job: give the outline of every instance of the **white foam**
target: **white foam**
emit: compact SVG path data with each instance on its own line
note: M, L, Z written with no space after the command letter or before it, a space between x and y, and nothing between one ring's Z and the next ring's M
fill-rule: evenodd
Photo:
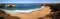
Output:
M3 10L5 11L9 14L13 14L24 13L29 13L36 10L40 10L44 8L44 6L40 7L42 8L38 8L29 10Z

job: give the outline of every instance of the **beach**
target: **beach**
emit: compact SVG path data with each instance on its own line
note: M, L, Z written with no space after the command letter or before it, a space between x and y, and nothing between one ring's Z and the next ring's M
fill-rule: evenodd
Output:
M39 17L43 17L50 13L51 9L50 11L49 7L45 7L41 10L32 11L30 14L11 14L11 16L16 16L21 18L22 19L38 19Z
M50 9L49 6L38 6L38 5L35 5L35 4L32 6L32 4L30 5L30 4L26 4L26 7L25 7L25 4L22 6L21 7L19 6L20 4L18 6L17 5L15 9L12 7L14 10L13 10L9 8L7 9L6 8L2 9L3 11L5 11L7 14L10 14L11 16L15 16L21 18L21 19L37 19L41 17L45 17L46 15L50 14L51 11ZM25 8L28 7L28 8ZM27 6L28 5L28 6Z

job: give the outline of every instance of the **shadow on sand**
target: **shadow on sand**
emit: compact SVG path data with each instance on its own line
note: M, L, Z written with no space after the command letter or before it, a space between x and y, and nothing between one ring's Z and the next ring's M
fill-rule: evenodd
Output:
M5 11L0 10L0 19L20 19L20 18L16 16L12 16L8 14L5 13Z

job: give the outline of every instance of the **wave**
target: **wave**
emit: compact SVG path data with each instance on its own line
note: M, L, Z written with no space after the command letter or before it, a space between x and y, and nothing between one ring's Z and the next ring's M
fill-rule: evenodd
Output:
M29 13L33 11L40 10L44 8L44 6L43 6L40 8L33 9L29 10L3 10L8 13L6 14L14 14L25 13Z

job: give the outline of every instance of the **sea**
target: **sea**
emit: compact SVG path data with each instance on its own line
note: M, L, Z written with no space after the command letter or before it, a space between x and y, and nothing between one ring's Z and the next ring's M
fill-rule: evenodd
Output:
M40 5L40 3L16 3L16 6L14 7L8 8L7 9L5 5L7 4L3 4L3 8L1 9L6 10L29 10L38 8L42 7Z
M25 13L29 13L36 10L38 10L43 6L39 6L42 4L38 3L16 3L16 6L14 7L8 8L7 9L5 5L7 4L3 4L3 7L2 5L3 8L0 8L5 11L9 14L14 14Z

